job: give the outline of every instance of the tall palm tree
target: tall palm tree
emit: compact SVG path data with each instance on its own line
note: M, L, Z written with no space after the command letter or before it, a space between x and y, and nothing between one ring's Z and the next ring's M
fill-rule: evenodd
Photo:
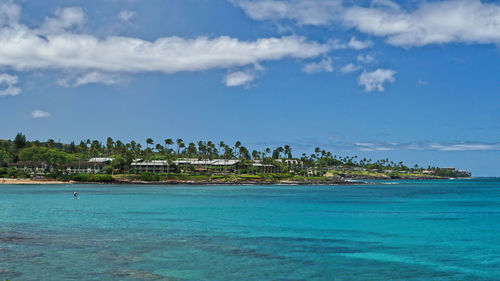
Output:
M176 141L177 147L177 154L179 155L180 153L180 149L185 146L184 145L184 144L182 139L178 138Z
M90 158L90 148L91 140L89 139L87 139L86 142L85 142L88 149L87 150L87 158Z
M285 159L286 158L287 158L291 159L292 157L292 150L290 146L289 145L285 145L284 148Z
M113 145L114 143L112 138L110 137L108 137L106 143L106 148L108 153L108 157L110 157L111 151L113 147Z
M148 166L149 165L148 162L148 157L149 145L152 145L154 143L152 139L153 138L148 138L146 141L147 148L146 149L146 172L148 172L149 171Z
M219 154L222 154L222 148L225 147L225 143L222 141L220 141L218 145L219 147Z
M240 141L236 141L235 145L234 146L234 152L236 153L240 146L241 146L241 142ZM239 157L239 152L238 154L238 159Z
M160 152L165 149L164 148L161 144L157 143L159 144L156 144L155 149L158 151L156 152Z
M170 150L170 146L173 145L173 140L169 138L164 140L167 152Z

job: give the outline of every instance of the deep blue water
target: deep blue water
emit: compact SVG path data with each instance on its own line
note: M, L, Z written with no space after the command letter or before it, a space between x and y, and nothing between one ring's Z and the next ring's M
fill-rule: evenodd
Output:
M395 184L336 186L134 186L128 185L18 186L0 185L0 279L21 280L500 280L500 179L475 179L470 180L416 181L399 181ZM71 198L75 189L82 196L78 201Z

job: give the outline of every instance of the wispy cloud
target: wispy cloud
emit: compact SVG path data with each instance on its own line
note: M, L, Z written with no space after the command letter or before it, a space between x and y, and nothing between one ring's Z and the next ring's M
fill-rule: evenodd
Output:
M413 46L422 46L430 44L461 43L500 44L500 4L493 1L465 0L431 1L421 1L416 7L409 10L402 9L398 4L389 0L374 0L369 6L349 5L352 1L343 4L341 0L292 0L288 1L274 0L230 0L242 8L248 16L256 20L281 20L285 19L294 21L299 25L313 25L317 26L336 25L353 28L363 33L386 38L389 44L408 47Z
M228 87L244 86L244 87L248 88L251 84L264 70L260 65L255 65L251 68L247 68L242 70L230 72L223 77L223 83Z
M489 143L475 142L453 143L420 142L416 143L406 143L384 142L357 142L353 144L355 148L361 151L378 151L401 150L428 151L441 151L445 152L452 151L496 151L500 150L500 143Z
M393 70L385 69L379 69L370 72L364 71L362 72L358 79L358 83L364 87L367 92L377 91L381 92L385 90L384 84L389 83L393 83L395 80L394 75L397 73Z
M417 81L417 85L420 86L426 86L428 85L428 81L426 81L424 80L420 79Z
M332 59L328 57L321 59L321 61L308 63L309 64L304 65L303 69L303 72L311 74L321 72L333 72L334 68L332 65Z
M342 7L342 2L339 0L332 0L328 1L320 0L293 0L289 1L269 0L259 0L255 1L249 0L229 0L232 2L242 8L248 16L256 20L271 20L290 19L295 21L301 25L313 25L318 26L327 24L333 22L334 17Z
M50 117L51 114L48 112L41 110L33 110L31 113L32 118L33 118L37 119Z
M67 87L78 87L90 84L97 84L112 85L121 83L123 80L119 75L111 73L106 73L95 71L93 71L79 76L71 76L64 78L58 80L57 82L60 86Z
M0 26L8 25L17 23L19 20L21 12L21 8L17 5L13 4L12 1L1 1L0 4Z
M355 72L361 70L361 67L352 63L349 63L343 66L339 69L340 72L345 74Z
M135 15L135 11L121 10L118 15L118 17L121 21L125 22L129 22Z
M305 138L293 140L269 140L265 142L259 142L255 145L273 147L281 146L285 143L289 144L301 151L309 151L317 147L335 151L339 153L342 152L351 152L355 151L368 152L410 151L432 151L446 153L455 152L478 151L500 151L500 143L474 142L475 141L463 142L403 142L381 141L350 141L341 136L334 136L327 139L313 138Z
M234 72L229 73L224 77L223 81L225 85L229 87L242 86L249 86L250 83L255 79L255 75L252 73L244 71L236 71Z
M42 34L52 34L64 32L72 28L78 28L82 27L85 21L85 15L83 9L79 7L68 7L66 8L60 8L55 11L55 17L47 17L42 25L38 31Z
M0 73L0 96L13 96L17 95L21 93L21 88L17 87L18 81L19 81L18 76L12 75L6 73L2 73L1 75Z
M353 49L357 50L361 50L372 46L373 44L370 40L362 41L358 40L354 37L352 37L348 43L348 46Z
M364 64L368 64L374 62L375 60L376 59L372 56L368 54L365 55L361 54L357 56L357 61Z

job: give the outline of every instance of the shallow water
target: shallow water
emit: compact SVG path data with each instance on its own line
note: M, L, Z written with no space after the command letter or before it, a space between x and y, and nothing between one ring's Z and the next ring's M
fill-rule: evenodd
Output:
M500 179L476 179L469 180L415 181L382 182L373 185L329 186L180 186L86 185L60 186L0 186L0 279L21 280L500 280ZM81 196L78 201L71 198L75 189Z

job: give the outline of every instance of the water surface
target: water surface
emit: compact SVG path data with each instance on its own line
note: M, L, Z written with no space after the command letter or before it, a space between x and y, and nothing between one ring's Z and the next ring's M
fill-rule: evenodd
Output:
M142 185L0 186L0 279L21 280L500 280L500 179L475 179L470 180L416 181L381 182L373 185L329 186L146 186ZM80 200L72 200L73 190L81 194Z

